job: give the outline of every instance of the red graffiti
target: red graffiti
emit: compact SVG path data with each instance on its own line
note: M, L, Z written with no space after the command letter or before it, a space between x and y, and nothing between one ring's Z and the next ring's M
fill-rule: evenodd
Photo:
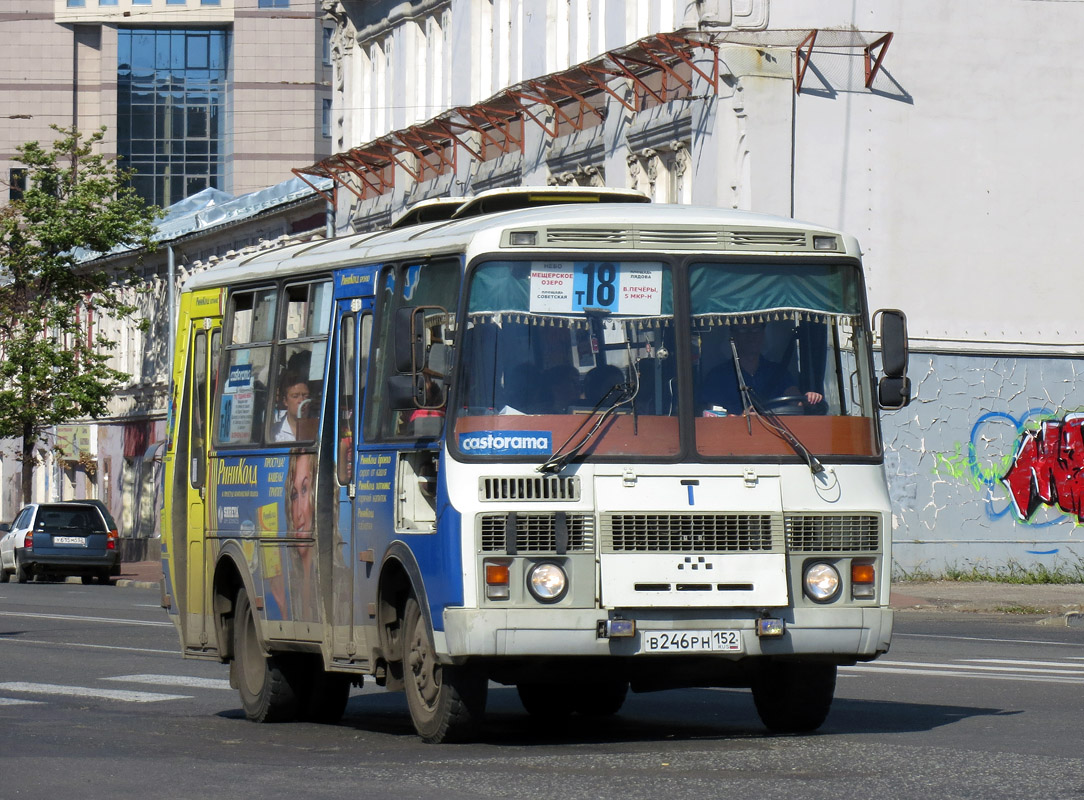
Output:
M1028 520L1040 505L1056 506L1066 513L1075 515L1084 523L1084 412L1065 415L1063 420L1046 420L1038 430L1025 431L1018 444L1012 465L1001 480L1010 491L1016 511L1021 519Z

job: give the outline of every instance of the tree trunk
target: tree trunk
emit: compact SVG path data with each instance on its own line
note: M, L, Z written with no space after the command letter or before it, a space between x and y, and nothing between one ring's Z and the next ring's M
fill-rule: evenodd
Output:
M20 504L25 505L32 502L32 484L34 461L34 448L36 441L36 436L32 426L28 424L23 426L21 472L21 495Z

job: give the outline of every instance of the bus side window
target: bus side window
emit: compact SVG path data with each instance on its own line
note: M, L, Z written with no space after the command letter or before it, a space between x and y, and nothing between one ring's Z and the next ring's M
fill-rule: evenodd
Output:
M340 324L339 339L338 412L338 424L337 477L340 485L347 485L353 480L353 426L357 379L357 358L355 330L356 326L356 318L352 313L343 317Z
M206 466L206 420L208 389L207 333L201 330L195 333L192 349L192 396L191 433L189 442L191 466L190 479L192 487L198 489L204 485Z

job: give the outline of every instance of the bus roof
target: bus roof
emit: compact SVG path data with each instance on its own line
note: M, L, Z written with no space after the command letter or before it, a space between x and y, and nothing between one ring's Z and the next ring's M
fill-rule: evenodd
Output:
M589 215L580 204L545 205L456 219L452 219L304 243L251 253L225 260L191 278L185 285L185 291L336 268L439 255L496 252L519 257L535 252L609 250L629 254L705 252L720 255L765 255L782 257L806 254L860 256L860 249L855 238L832 229L777 216L728 209L671 204L601 202L591 206ZM514 244L509 235L513 230L518 234Z

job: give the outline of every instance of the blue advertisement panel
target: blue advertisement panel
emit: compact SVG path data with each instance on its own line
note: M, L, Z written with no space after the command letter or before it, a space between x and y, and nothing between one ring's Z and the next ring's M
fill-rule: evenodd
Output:
M209 478L211 503L210 516L218 537L236 537L240 539L252 573L261 584L267 618L311 622L320 621L316 548L314 535L316 464L315 454L298 450L288 454L223 457L214 459Z
M552 453L552 433L548 431L512 430L500 430L496 431L476 431L459 434L458 443L459 449L466 455L500 455L504 456L517 455L548 455Z

